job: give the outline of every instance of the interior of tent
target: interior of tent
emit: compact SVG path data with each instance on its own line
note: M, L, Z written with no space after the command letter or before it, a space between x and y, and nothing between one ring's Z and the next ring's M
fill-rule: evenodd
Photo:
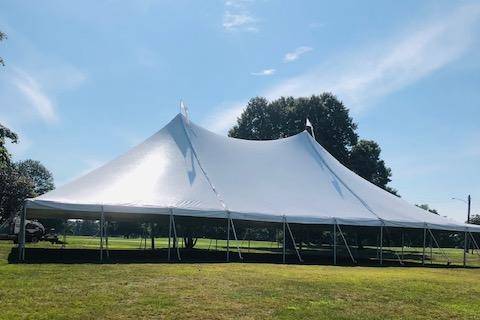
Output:
M21 217L23 226L26 219L41 219L50 218L99 220L100 260L109 256L108 241L109 226L119 221L140 221L147 224L152 240L151 248L154 249L154 233L168 237L168 246L164 252L164 258L182 260L180 249L192 246L187 242L194 238L210 239L209 250L214 239L224 242L220 254L228 261L235 259L244 260L251 247L251 242L259 238L272 243L270 251L276 253L281 261L307 261L308 252L315 249L336 264L339 258L355 263L362 258L362 251L366 246L374 260L382 264L387 247L402 248L390 253L390 258L402 264L405 259L404 250L407 244L421 248L421 261L425 263L428 251L434 248L449 261L448 255L442 252L442 244L453 237L458 238L456 242L477 249L479 226L459 222L421 209L365 180L341 164L306 131L287 138L267 141L252 141L226 137L209 131L195 124L183 115L179 114L164 127L146 140L120 156L81 177L41 196L26 201ZM21 229L19 247L19 260L25 260L25 229ZM248 240L248 252L244 247Z

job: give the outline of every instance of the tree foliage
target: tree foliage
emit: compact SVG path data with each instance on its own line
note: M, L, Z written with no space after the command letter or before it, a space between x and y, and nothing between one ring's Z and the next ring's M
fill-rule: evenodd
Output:
M33 189L35 196L41 195L49 191L54 189L53 177L49 170L42 164L36 160L29 159L17 162L16 165L17 171L22 175L30 179L33 185Z
M254 140L269 140L287 137L299 133L305 129L305 119L309 119L313 125L315 138L324 148L343 164L367 180L392 193L397 194L395 190L386 185L391 181L391 171L380 157L381 149L376 142L369 140L360 140L356 131L357 125L349 114L349 110L332 93L322 93L324 94L303 98L283 97L270 102L266 98L256 97L251 99L233 127L229 132L230 137Z
M0 41L2 41L6 39L7 37L8 36L4 33L0 31ZM5 65L4 62L4 61L0 56L0 63L3 67Z
M436 209L430 208L428 204L416 204L416 206L429 212L439 215L438 211Z
M473 224L480 225L480 214L475 214L470 217L470 222L468 223Z

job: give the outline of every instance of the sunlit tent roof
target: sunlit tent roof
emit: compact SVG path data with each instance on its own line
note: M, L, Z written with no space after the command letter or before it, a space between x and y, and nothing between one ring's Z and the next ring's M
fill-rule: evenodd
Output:
M305 131L288 138L269 141L252 141L230 138L213 133L191 122L179 114L161 130L126 153L85 175L57 189L36 198L28 200L26 205L28 217L39 218L52 217L98 219L102 211L107 219L137 219L168 214L209 218L224 218L229 215L233 219L273 222L282 222L284 218L290 223L317 224L339 224L363 226L388 226L412 228L425 228L459 231L480 231L480 227L460 223L420 209L368 182L345 167L332 156Z

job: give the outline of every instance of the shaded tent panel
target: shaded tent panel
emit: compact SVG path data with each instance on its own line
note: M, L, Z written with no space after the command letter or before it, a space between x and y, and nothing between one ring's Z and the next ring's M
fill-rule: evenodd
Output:
M389 226L439 229L457 231L480 231L480 227L456 222L420 209L366 181L342 165L333 157L305 131L289 138L269 141L250 141L220 136L192 123L179 114L162 129L142 143L112 161L64 186L38 197L27 201L27 216L40 218L51 217L95 219L103 211L107 219L118 220L149 219L157 215L167 215L171 214L207 218L224 218L228 216L234 219L271 222L282 222L284 218L292 223L315 224L341 224L363 226Z

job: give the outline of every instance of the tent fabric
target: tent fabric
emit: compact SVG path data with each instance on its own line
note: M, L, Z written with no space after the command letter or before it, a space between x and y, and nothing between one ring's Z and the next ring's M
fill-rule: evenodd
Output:
M271 222L282 222L310 224L339 224L363 226L387 226L413 228L425 228L458 231L480 231L480 227L457 222L418 208L372 184L346 168L332 156L305 131L287 138L267 141L252 141L225 137L211 132L187 120L183 115L179 114L163 128L145 141L114 160L65 185L34 199L29 199L26 204L28 217L53 217L95 219L103 212L107 219L138 219L170 214L209 218L226 218Z

